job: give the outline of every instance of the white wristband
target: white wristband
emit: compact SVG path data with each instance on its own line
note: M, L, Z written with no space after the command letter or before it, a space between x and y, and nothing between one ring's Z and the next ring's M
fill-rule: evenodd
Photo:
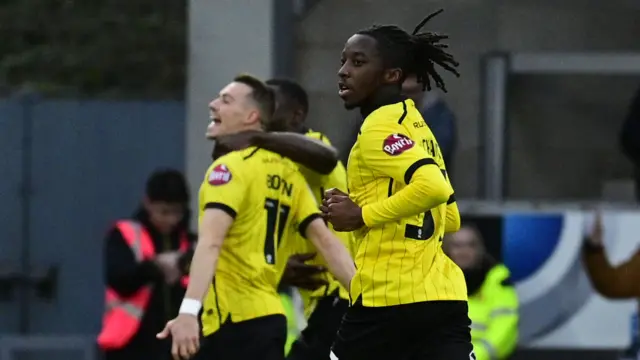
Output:
M193 299L188 298L184 298L181 304L179 311L180 314L187 314L195 316L198 316L200 311L202 307L202 303L200 301Z

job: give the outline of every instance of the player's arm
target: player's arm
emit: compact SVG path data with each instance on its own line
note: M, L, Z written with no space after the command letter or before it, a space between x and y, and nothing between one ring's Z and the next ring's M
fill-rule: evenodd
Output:
M348 251L343 244L328 228L318 211L318 206L312 193L300 173L296 182L299 190L296 205L296 213L299 232L302 236L311 241L327 263L330 271L346 289L349 289L349 284L352 278L355 274L355 265Z
M277 132L269 133L257 131L246 131L240 133L220 136L215 138L216 143L214 151L214 157L219 157L229 152L243 149L249 146L257 146L280 154L321 174L329 174L336 166L338 159L337 150L319 140L313 139L300 134L285 132Z
M328 228L325 223L321 218L317 217L312 220L307 226L305 230L305 236L312 241L315 247L316 247L327 263L330 271L338 281L342 284L345 289L349 289L350 282L356 272L354 262L347 249L343 244Z
M380 175L387 176L399 183L408 185L382 201L366 205L362 209L362 217L366 226L372 227L422 213L446 202L453 192L445 177L435 161L422 146L402 133L403 127L394 122L390 125L375 123L368 127L363 128L359 140L364 163Z
M640 296L640 275L640 251L636 252L629 260L617 266L613 266L608 260L603 245L593 245L586 240L582 252L582 257L585 269L589 279L592 285L600 295L608 298L617 299L626 299Z
M325 175L330 173L336 167L338 160L338 153L336 149L318 140L310 138L304 135L290 132L273 132L259 134L255 140L255 145L280 154L321 174Z
M199 228L199 236L191 263L189 283L184 299L192 299L201 302L207 292L209 286L214 275L223 242L234 219L228 212L219 208L208 208L204 212L200 221Z
M193 314L194 304L199 308L213 278L223 243L241 205L249 183L242 172L243 168L240 158L232 154L223 157L214 163L209 171L201 189L201 206L205 209L199 223L198 238L191 263L190 278L183 305L189 309L181 309L181 313L185 312Z

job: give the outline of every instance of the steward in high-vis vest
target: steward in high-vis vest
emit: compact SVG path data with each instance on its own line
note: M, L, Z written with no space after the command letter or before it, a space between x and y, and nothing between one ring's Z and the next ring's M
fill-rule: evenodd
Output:
M468 297L469 317L472 321L471 334L476 360L499 360L508 358L513 352L517 344L518 338L518 312L519 304L517 294L510 277L510 272L503 264L499 263L487 254L480 233L475 229L465 225L456 233L447 238L444 245L447 253L456 264L463 270L467 286Z
M280 298L284 308L287 321L287 337L285 345L285 354L286 356L289 352L293 343L297 338L300 332L299 329L296 309L293 300L293 296L292 289L279 289Z
M146 195L139 210L133 218L117 221L107 236L105 247L106 288L104 297L105 305L102 328L97 340L99 347L104 351L106 360L152 359L157 360L170 359L170 342L157 340L155 335L163 328L166 321L174 317L177 313L188 282L187 273L190 260L193 236L188 233L188 215L187 206L189 198L186 182L178 171L168 170L154 173L147 182Z

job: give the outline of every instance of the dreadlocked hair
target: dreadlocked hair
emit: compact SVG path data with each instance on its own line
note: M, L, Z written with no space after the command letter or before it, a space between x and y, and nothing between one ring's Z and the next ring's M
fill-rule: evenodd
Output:
M432 32L420 32L423 26L434 17L443 12L443 8L424 18L415 28L411 34L394 25L376 25L358 32L358 34L367 35L376 39L385 67L390 68L399 68L403 71L402 80L411 75L415 75L418 82L422 84L423 90L432 90L432 82L443 91L447 91L444 81L436 69L435 64L459 77L460 75L456 69L459 64L451 54L446 51L448 44L440 42L449 38L448 35Z

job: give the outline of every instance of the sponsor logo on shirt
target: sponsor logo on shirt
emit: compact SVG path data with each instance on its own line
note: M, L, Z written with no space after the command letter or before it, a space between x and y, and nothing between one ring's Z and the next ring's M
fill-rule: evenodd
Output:
M415 143L411 139L406 136L402 134L392 134L385 139L383 143L383 151L389 155L393 156L397 156L413 147Z
M232 174L225 164L219 164L213 169L209 175L208 182L212 185L217 186L226 184L230 182L232 178Z

